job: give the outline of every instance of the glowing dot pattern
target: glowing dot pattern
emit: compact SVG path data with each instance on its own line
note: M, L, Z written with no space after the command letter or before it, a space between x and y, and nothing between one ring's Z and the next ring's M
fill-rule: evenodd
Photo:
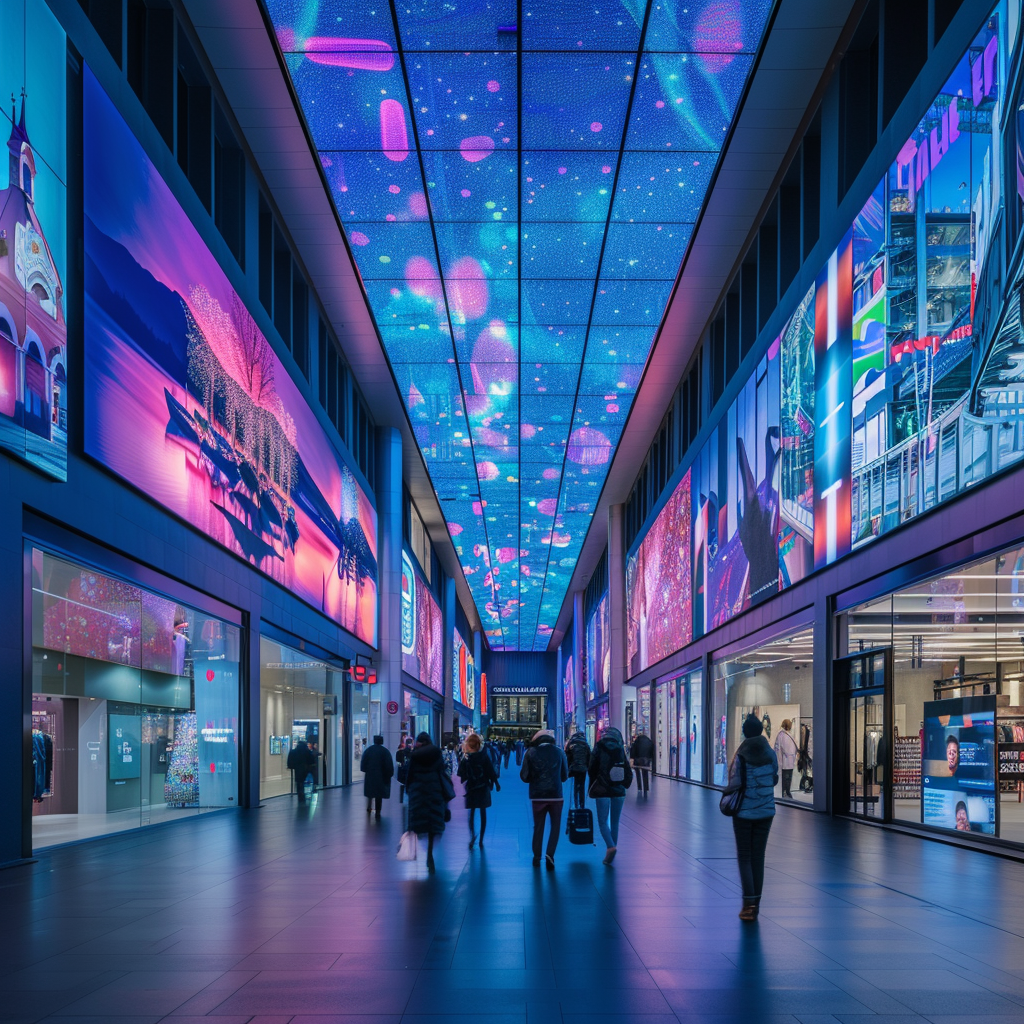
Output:
M763 34L772 0L652 0L642 49L643 4L610 2L596 18L586 5L525 4L519 34L497 34L494 0L466 0L458 6L415 0L392 7L348 0L266 0L271 19L411 422L492 650L546 650L675 280Z

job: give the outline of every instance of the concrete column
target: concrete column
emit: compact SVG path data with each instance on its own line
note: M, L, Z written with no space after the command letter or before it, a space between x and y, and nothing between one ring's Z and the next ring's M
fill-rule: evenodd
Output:
M830 684L833 647L831 640L831 603L826 596L815 601L815 618L813 626L813 730L812 734L814 779L815 783L813 793L815 811L826 813L830 810L831 784L831 747L832 697Z
M563 738L564 732L563 724L565 719L563 684L564 676L563 653L561 644L556 650L556 678L554 690L554 697L556 705L555 714L549 714L549 727L555 732L556 738L560 743L564 742Z
M586 713L585 706L586 696L583 684L583 665L585 656L584 591L581 590L573 593L573 614L571 627L572 635L572 647L574 662L575 711L575 728L580 731L585 731Z
M622 690L626 677L626 650L625 560L624 535L624 504L609 506L608 517L608 568L611 671L609 706L609 724L624 733L624 707Z
M451 730L454 715L453 640L455 621L456 587L453 579L442 573L441 597L442 617L442 637L443 651L442 666L443 702L442 733Z
M474 662L474 713L473 718L475 731L481 734L483 727L481 708L482 694L480 682L482 663L482 633L477 630L472 633L472 650Z
M239 797L240 806L250 808L260 806L261 750L261 702L260 679L261 667L260 644L261 600L258 593L253 593L248 611L247 651L244 656L248 663L242 677L243 685L240 697L243 703L242 716L243 727L242 768Z
M375 659L381 704L382 726L386 746L393 751L397 748L400 738L402 696L401 603L402 541L403 535L402 510L402 435L396 427L382 427L377 430L376 456L377 462L378 565L378 651ZM399 705L399 714L388 715L387 704L393 701Z

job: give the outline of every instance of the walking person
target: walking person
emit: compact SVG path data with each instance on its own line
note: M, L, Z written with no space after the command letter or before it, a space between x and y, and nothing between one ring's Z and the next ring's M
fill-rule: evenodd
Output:
M740 805L733 819L739 873L743 891L743 905L739 915L741 920L751 922L757 919L763 886L765 854L768 838L775 812L774 788L779 779L778 758L765 737L762 721L752 714L744 720L742 731L745 738L737 750L730 767L727 793L742 789Z
M506 739L503 742L502 750L503 748L504 767L508 770L510 758L512 753L512 744L510 739Z
M633 774L624 746L622 736L618 729L611 727L606 730L593 749L588 772L590 780L590 795L595 798L598 824L607 849L602 863L610 865L616 856L619 824L626 791L633 781Z
M517 768L521 766L523 761L526 745L522 738L519 738L515 745L515 750L516 762Z
M450 820L450 812L447 806L448 801L454 797L454 788L445 767L442 752L432 741L428 733L423 732L418 735L408 762L409 769L407 786L409 799L408 816L408 830L428 837L427 869L434 871L433 847L435 838L444 833L446 821Z
M501 766L501 750L498 744L492 739L488 739L484 745L484 749L492 763L496 776L500 778Z
M470 839L469 850L473 849L477 839L475 828L475 815L478 808L480 813L479 847L483 847L487 821L487 808L491 806L491 791L493 787L500 791L500 783L491 758L487 752L482 749L482 742L478 734L470 733L462 744L464 756L459 766L458 774L464 785L465 793L465 805L469 812Z
M292 771L299 805L306 805L305 785L308 778L312 774L317 762L316 757L304 738L299 740L289 753L287 759L287 767Z
M394 772L394 763L391 753L384 745L383 735L377 735L373 737L373 743L366 748L360 760L360 769L364 774L364 795L367 799L367 815L371 812L372 804L376 820L381 820L382 799L390 799L391 783Z
M792 799L791 784L799 753L799 749L796 741L792 734L792 720L786 718L781 724L781 729L776 738L773 749L776 755L780 772L782 785L781 797Z
M413 743L411 736L404 736L398 749L395 756L395 760L397 764L397 780L399 784L400 798L400 805L404 800L405 792L407 787L408 771L408 760L412 751Z
M568 765L568 773L573 782L573 807L578 808L584 807L585 801L586 778L591 756L591 750L582 731L577 731L570 738L565 749Z
M551 825L545 856L547 870L554 870L554 854L558 843L564 799L562 787L568 776L568 768L565 753L555 742L553 732L541 729L534 736L530 747L525 752L520 773L521 780L528 783L534 823L533 838L533 865L539 867L543 843L545 819L550 817Z
M650 777L655 751L654 741L641 730L633 740L630 750L630 756L633 766L637 770L638 792L638 798L642 795L646 797L649 793Z

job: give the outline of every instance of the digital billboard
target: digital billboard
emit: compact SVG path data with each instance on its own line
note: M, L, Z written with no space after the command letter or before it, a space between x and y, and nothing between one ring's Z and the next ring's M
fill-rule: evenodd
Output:
M452 662L453 684L453 698L471 710L475 709L475 664L473 656L457 628L453 633L453 655Z
M609 596L606 590L592 611L586 625L585 679L587 700L593 701L607 693L609 689L611 669L610 658L610 619Z
M996 829L996 779L997 765L995 732L996 696L939 700L924 703L924 740L922 766L922 823L957 831L971 831L995 835Z
M441 609L428 586L415 568L408 552L403 551L401 588L402 670L439 693L443 693L443 634ZM453 694L458 697L457 689Z
M377 638L377 519L374 506L330 440L238 294L115 107L87 68L84 76L85 450L103 465L371 645Z
M66 93L66 36L43 0L0 4L0 37L3 41L3 60L0 64L0 96L11 97L11 107L2 109L8 145L8 160L0 163L0 448L60 481L67 479L68 377L66 307L67 254Z

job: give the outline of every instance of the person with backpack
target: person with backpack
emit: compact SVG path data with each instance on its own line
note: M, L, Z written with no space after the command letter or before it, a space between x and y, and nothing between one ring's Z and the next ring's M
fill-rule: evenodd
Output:
M458 769L458 775L464 786L465 794L465 805L469 812L470 839L468 848L472 850L477 840L475 829L475 819L476 809L480 810L480 822L479 845L483 847L487 821L487 808L491 806L491 791L493 787L500 791L500 783L490 755L482 748L482 742L478 734L470 733L462 744L464 755Z
M570 738L565 749L568 765L568 773L573 782L573 807L583 809L585 802L586 779L591 757L591 750L582 731L577 731Z
M428 849L426 861L428 870L434 871L433 847L435 838L444 833L446 823L452 815L446 804L455 796L451 779L445 768L442 752L432 741L429 733L423 732L418 735L415 746L410 755L407 787L409 796L408 817L408 831L428 835Z
M637 770L638 790L638 797L642 795L647 796L649 792L650 777L655 751L654 741L641 730L636 734L630 749L630 756L633 766Z
M737 852L738 868L743 891L743 905L738 917L745 922L756 922L762 893L766 847L775 812L774 789L779 780L778 758L765 736L762 720L750 713L743 722L742 731L745 738L738 748L731 764L726 794L740 792L737 810L732 818Z
M603 859L604 865L610 865L616 856L619 823L626 792L633 780L633 774L623 742L622 736L618 729L611 727L606 730L593 749L589 765L590 795L595 798L599 829L606 846L606 853Z
M548 730L540 730L533 736L530 747L526 749L520 773L521 779L528 784L533 813L533 864L536 868L540 863L546 817L551 817L551 826L545 855L547 871L555 868L554 855L559 837L563 804L563 783L568 779L568 769L565 753L555 742L553 733Z
M306 804L305 784L308 778L312 774L317 762L316 756L309 746L305 738L301 738L289 753L287 759L287 768L293 771L295 787L298 795L298 802L301 806Z

